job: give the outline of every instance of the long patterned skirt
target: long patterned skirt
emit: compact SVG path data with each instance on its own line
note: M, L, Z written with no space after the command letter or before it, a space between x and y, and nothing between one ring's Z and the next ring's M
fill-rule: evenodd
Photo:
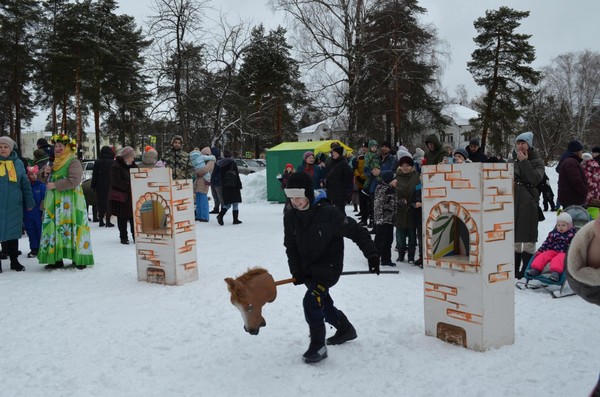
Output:
M94 264L90 232L88 221L87 207L81 186L63 191L47 190L44 202L44 215L42 223L42 233L39 251L37 256L40 264L53 264L57 261L64 259L70 259L78 265L90 266Z

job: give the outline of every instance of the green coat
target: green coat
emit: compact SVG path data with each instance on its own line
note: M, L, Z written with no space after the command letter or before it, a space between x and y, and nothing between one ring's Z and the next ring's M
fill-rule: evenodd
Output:
M12 151L8 158L0 157L0 161L12 161L16 171L17 181L13 182L9 181L8 171L4 176L0 176L0 241L4 241L18 239L22 236L23 230L23 221L24 209L31 208L35 205L32 194L31 185L22 162L18 157L16 152ZM1 168L5 165L0 165Z
M443 163L444 157L449 156L447 152L443 147L436 134L432 134L426 137L425 143L432 143L434 146L434 150L430 150L427 152L425 157L426 161L426 165L433 165Z
M163 161L166 167L170 168L172 171L172 178L176 180L185 179L192 179L194 174L194 169L189 157L188 153L182 150L173 151L173 148L168 148L165 152L163 156Z

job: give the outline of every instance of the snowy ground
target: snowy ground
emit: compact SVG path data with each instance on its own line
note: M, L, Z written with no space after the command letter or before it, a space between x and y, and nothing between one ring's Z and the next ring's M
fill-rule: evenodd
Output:
M344 276L332 291L336 303L356 326L359 338L341 346L329 346L329 358L316 365L305 365L300 359L308 344L308 333L301 307L303 288L288 284L279 287L277 300L264 308L268 325L256 337L243 332L241 314L230 304L224 278L242 274L250 266L265 266L277 280L289 277L282 239L282 205L265 203L264 173L244 177L244 203L239 210L243 225L231 226L231 215L227 213L225 226L219 226L213 217L209 224L197 224L199 279L183 286L173 287L137 282L134 246L119 245L118 230L91 226L96 267L85 270L67 269L48 272L33 259L21 258L28 271L17 273L6 269L0 276L0 322L3 332L0 348L0 396L361 396L586 396L597 380L600 364L598 357L600 318L597 307L575 297L552 299L545 293L516 290L515 344L480 354L424 335L422 270L402 263L399 275ZM346 270L366 269L366 262L354 244L346 244ZM557 218L548 212L546 221L540 224L540 244ZM27 238L20 241L21 251L28 252ZM549 169L550 178L556 183L556 175Z

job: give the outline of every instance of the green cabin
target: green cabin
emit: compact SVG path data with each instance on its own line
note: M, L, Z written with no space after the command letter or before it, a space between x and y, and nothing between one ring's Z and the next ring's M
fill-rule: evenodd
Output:
M282 174L287 163L293 164L295 170L303 163L303 156L306 151L312 151L317 156L321 153L329 153L331 143L336 142L343 146L346 152L352 153L353 149L349 147L339 140L326 140L324 141L294 142L284 142L267 150L266 156L267 164L266 170L267 188L267 200L284 203L286 199L279 180L277 178L278 174Z

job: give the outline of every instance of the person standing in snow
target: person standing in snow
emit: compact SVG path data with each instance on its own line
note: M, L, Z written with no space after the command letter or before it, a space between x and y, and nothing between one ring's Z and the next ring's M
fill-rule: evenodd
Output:
M216 218L220 226L224 225L224 221L223 218L229 208L233 207L233 224L235 225L243 223L239 219L239 205L242 201L241 191L242 189L242 183L239 174L238 167L232 157L232 153L228 150L223 151L223 158L217 161L215 171L213 172L220 172L222 197L221 204L221 209Z
M573 140L568 145L567 149L563 154L556 168L558 175L558 201L563 208L568 207L572 205L583 206L586 202L589 186L583 169L581 166L583 150L583 145L578 140Z
M330 345L338 345L357 338L357 332L344 313L337 309L330 294L330 290L338 281L343 268L344 252L343 236L349 238L355 242L368 260L369 271L379 274L379 257L375 246L367 230L356 223L354 219L345 216L341 211L326 200L322 190L316 198L309 175L303 172L297 172L292 174L284 191L291 203L292 209L284 213L284 243L290 271L295 280L294 285L305 285L307 289L303 299L304 314L310 330L310 346L303 356L304 363L315 363L327 358L326 343ZM334 326L337 331L331 338L325 339L326 333L325 322Z
M538 237L538 213L539 191L537 187L542 180L545 172L545 165L533 147L533 132L524 132L516 137L516 147L514 155L514 207L515 213L514 217L515 227L515 279L523 278L525 268L534 254Z

